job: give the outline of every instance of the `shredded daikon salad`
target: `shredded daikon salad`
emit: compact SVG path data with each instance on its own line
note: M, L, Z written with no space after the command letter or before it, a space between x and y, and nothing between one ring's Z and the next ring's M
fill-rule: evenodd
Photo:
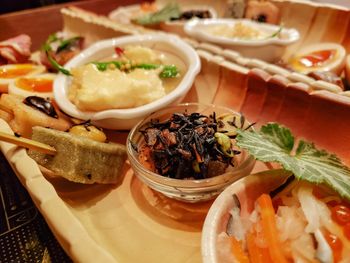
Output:
M256 201L254 210L250 214L242 215L237 205L231 212L232 223L227 231L220 234L218 238L219 258L225 258L225 262L270 262L274 263L293 262L310 262L341 263L350 262L350 203L340 198L338 194L326 187L314 185L310 183L295 180L272 198L269 194L262 194Z

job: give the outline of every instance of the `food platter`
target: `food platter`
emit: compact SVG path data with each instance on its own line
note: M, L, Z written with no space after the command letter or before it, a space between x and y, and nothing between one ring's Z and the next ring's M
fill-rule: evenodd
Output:
M68 182L63 179L43 176L36 163L27 156L25 150L6 143L0 142L1 149L47 222L55 236L67 254L76 262L137 262L142 258L143 262L201 262L201 233L204 220L213 201L195 204L185 203L168 198L150 189L135 177L128 161L125 163L122 182L116 185L81 185ZM319 146L337 154L345 163L350 164L348 149L350 141L348 116L350 112L350 99L348 93L337 86L319 81L303 75L291 73L278 66L257 59L247 58L225 48L186 37L185 41L194 47L201 60L202 69L183 102L195 102L221 105L242 113L252 122L257 122L257 128L269 121L277 121L287 126L298 136L314 142ZM285 57L289 56L303 45L329 41L342 44L349 51L348 38L349 23L337 32L331 29L344 20L349 21L350 15L349 10L328 5L313 4L301 1L274 1L282 10L282 19L287 27L296 27L302 35L301 39L287 50ZM116 25L105 17L100 17L78 9L68 8L62 10L65 31L75 34L79 30L86 34L86 39L89 44L105 38L126 35L153 32L152 29ZM107 131L108 136L112 141L125 144L128 131ZM257 162L253 173L271 168L271 166ZM7 124L1 120L0 131L12 133ZM339 136L329 136L334 130L336 126ZM224 10L214 6L220 17ZM94 33L87 33L92 28Z

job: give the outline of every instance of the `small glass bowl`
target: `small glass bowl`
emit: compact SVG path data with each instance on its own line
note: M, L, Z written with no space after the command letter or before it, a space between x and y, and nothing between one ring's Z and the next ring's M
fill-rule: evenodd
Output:
M228 108L212 105L207 105L195 103L186 103L160 110L152 114L136 125L129 133L127 141L127 151L129 160L132 168L136 176L147 185L154 190L163 194L168 197L187 202L196 202L208 200L218 195L228 186L237 180L245 176L249 175L253 168L256 160L244 150L237 156L235 167L226 173L206 179L175 179L162 176L146 169L138 160L138 155L133 146L141 146L144 142L144 138L141 132L151 120L157 119L162 121L170 118L174 112L182 113L186 111L189 113L197 112L205 115L209 115L215 112L217 116L229 113L240 114Z

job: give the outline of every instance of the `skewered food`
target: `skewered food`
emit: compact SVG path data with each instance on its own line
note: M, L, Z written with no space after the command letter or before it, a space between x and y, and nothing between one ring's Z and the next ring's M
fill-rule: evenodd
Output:
M33 158L39 164L52 171L56 175L61 176L71 181L80 183L89 184L97 183L106 184L118 182L122 173L122 168L126 159L126 151L124 145L109 143L101 143L86 137L69 133L41 127L33 127L33 132L32 139L49 145L55 148L57 152L55 155L49 155L29 150L29 156Z

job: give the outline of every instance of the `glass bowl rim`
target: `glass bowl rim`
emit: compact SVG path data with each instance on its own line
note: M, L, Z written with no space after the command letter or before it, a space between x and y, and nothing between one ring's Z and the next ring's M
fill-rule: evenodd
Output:
M234 178L237 180L244 176L235 177L234 175L238 174L248 168L255 163L255 158L244 150L241 152L245 154L245 158L235 169L213 177L202 179L178 179L166 177L163 176L146 169L138 160L136 156L135 151L131 142L132 137L137 133L139 129L147 119L156 114L160 114L172 108L193 106L208 107L218 108L226 110L229 112L237 114L242 115L242 114L231 109L227 107L213 104L197 103L192 102L190 103L183 103L171 106L152 113L147 116L136 125L131 130L128 135L126 144L127 148L128 157L132 167L136 169L135 174L140 177L139 172L144 177L151 181L162 186L175 187L190 189L213 186L218 186L232 183ZM250 171L245 175L249 175Z

